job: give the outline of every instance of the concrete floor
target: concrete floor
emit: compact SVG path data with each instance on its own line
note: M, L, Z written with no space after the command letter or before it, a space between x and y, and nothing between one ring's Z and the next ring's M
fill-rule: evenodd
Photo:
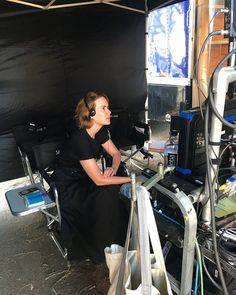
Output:
M69 265L63 258L48 234L45 217L40 213L36 213L21 217L15 217L11 215L5 197L5 192L17 186L23 186L25 183L25 178L16 180L0 183L0 229L1 233L0 250L0 295L7 295L69 295L84 294L91 295L106 294L109 287L108 273L105 265L94 266L90 261L85 261ZM152 125L152 136L153 140L167 140L169 127L166 123L159 123ZM151 167L154 167L159 159L155 154L153 159L150 161Z
M13 187L13 181L1 184L0 194L1 198L0 209L1 207L0 222L1 237L0 268L0 295L26 295L31 294L38 295L65 294L69 295L80 294L105 294L104 290L108 285L107 273L105 268L100 266L99 273L99 277L96 273L98 269L90 261L69 265L65 259L63 258L48 234L45 217L40 213L36 213L20 217L13 217L9 211L8 205L5 200L4 193ZM25 183L20 181L16 184L20 186Z

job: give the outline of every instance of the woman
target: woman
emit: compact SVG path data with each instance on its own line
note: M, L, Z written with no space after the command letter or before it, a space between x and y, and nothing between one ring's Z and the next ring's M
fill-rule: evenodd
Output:
M123 245L125 240L127 221L127 215L124 205L118 197L119 185L130 182L130 177L126 177L116 176L121 160L121 155L109 137L109 133L105 126L110 125L110 114L108 97L104 94L100 94L93 92L89 92L77 105L75 113L75 119L79 128L75 131L65 144L57 160L56 164L55 171L52 177L55 182L59 192L59 198L61 214L62 218L61 231L64 242L68 250L68 259L88 257L94 262L98 263L104 260L104 248L109 245L115 243ZM112 163L111 167L107 167L102 174L96 161L100 157L102 147L112 158Z

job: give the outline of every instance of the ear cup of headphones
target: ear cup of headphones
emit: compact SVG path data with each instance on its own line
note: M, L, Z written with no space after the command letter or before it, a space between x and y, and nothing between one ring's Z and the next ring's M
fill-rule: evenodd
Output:
M92 117L96 115L96 110L92 108L92 109L89 110L89 116Z
M93 108L89 109L89 108L86 98L82 99L84 100L84 103L89 112L89 117L92 117L96 115L96 110Z

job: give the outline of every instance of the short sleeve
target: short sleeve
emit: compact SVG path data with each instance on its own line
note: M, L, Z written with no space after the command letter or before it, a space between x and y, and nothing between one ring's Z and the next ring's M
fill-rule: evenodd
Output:
M70 144L71 152L77 159L78 160L85 160L89 159L94 158L94 153L92 145L87 135L82 132L77 132L73 137Z
M102 127L98 133L96 135L96 139L98 143L99 144L103 144L110 139L110 135L108 129L106 127Z
M96 135L95 139L92 139L84 129L79 129L74 132L71 136L62 150L60 156L60 163L65 166L74 166L78 165L80 160L97 159L100 157L102 148L101 145L106 142L109 138L108 131L106 128L101 128L99 132Z

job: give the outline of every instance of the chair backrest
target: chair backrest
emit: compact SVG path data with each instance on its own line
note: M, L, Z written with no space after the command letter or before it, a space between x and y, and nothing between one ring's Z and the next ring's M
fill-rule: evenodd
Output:
M46 122L42 123L36 123L32 122L28 124L20 125L13 127L12 129L15 140L18 147L21 151L26 154L29 160L32 170L37 170L38 166L35 160L35 156L32 147L40 144L54 141L55 138L59 138L63 136L66 137L70 131L71 125L67 118L54 118L56 119L51 119Z
M108 127L112 136L114 141L118 138L125 137L129 137L129 136L132 132L133 125L131 113L126 109L112 109L112 113L111 122L110 126Z
M138 116L125 109L113 109L112 112L111 125L108 127L110 131L111 138L117 147L122 149L126 147L130 147L135 145L139 148L143 147L145 141L149 140L148 125L138 121L134 119ZM138 130L144 129L143 133Z
M56 138L48 142L44 143L43 143L33 146L33 150L37 169L45 180L50 183L50 178L48 177L47 172L53 169L53 164L55 161L56 157L60 152L60 150L64 143L65 139L66 138Z
M37 144L40 143L41 135L44 132L42 131L36 133L36 132L31 131L31 127L30 124L24 124L26 125L21 125L13 127L12 129L13 133L17 146L20 151L21 154L27 155L30 165L32 170L34 170L36 165L35 160L32 149L32 146Z

